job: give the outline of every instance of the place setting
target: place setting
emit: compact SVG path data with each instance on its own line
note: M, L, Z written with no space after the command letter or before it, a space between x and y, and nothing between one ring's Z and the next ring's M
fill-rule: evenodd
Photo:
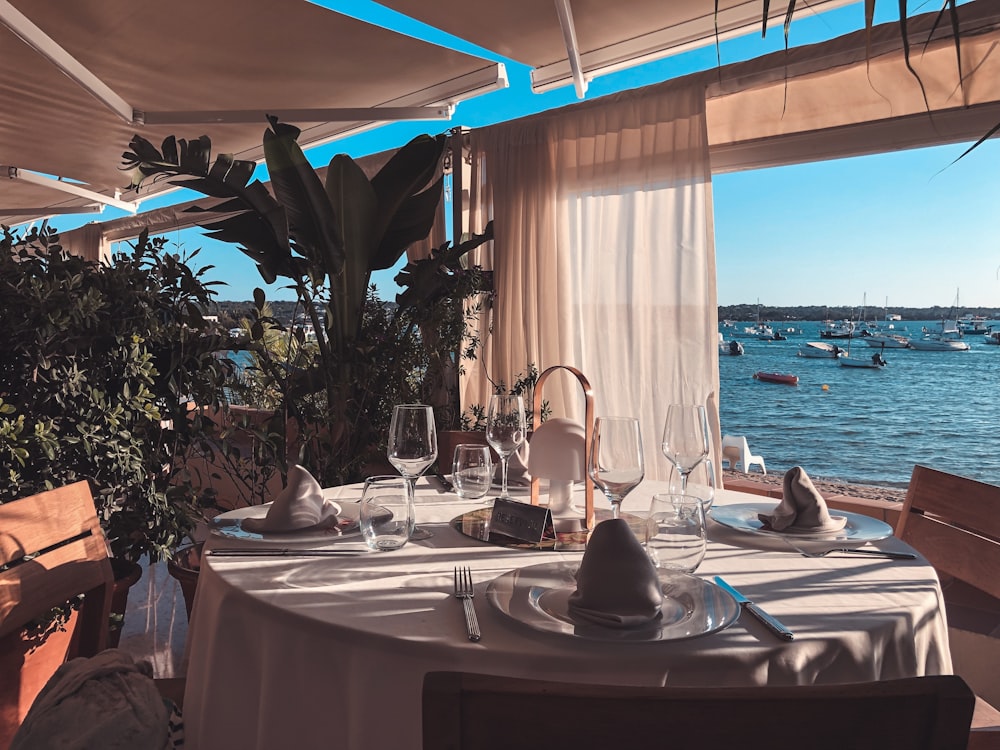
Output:
M710 519L730 533L726 537L727 542L741 544L748 543L768 549L795 552L807 557L824 557L838 554L900 560L917 559L914 553L885 550L865 546L893 537L893 528L883 521L861 514L838 510L832 512L804 469L797 465L786 472L783 479L782 499L776 504L772 502L739 503L713 507L710 513Z
M536 631L580 639L609 642L650 643L705 636L731 626L740 616L741 604L730 590L694 575L707 553L705 503L701 498L679 494L654 494L646 517L627 515L620 510L625 497L643 480L645 472L639 421L630 417L598 417L587 459L588 478L603 492L611 507L610 517L600 520L590 533L579 562L565 559L522 567L503 573L488 584L485 598L502 615Z

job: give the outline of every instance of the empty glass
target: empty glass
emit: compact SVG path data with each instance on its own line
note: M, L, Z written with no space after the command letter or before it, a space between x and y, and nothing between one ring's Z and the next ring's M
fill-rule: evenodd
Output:
M718 485L714 465L711 459L707 458L691 471L688 476L688 483L686 489L681 488L681 477L675 466L671 468L669 479L669 494L685 494L698 497L702 502L706 515L712 505Z
M452 481L459 496L466 499L478 499L484 497L489 491L492 484L494 468L489 446L475 444L460 444L455 447L453 464Z
M620 516L620 506L625 496L644 479L644 463L640 427L637 419L630 417L599 417L596 423L588 464L588 472L592 481L605 495L611 504L614 519Z
M684 404L671 404L668 408L661 445L663 454L674 466L680 475L682 493L686 489L689 473L709 455L708 423L704 405Z
M407 479L399 476L384 475L366 478L360 509L360 528L366 545L371 549L377 551L389 551L398 549L405 545L413 534L415 515L412 492Z
M527 436L526 416L522 396L495 394L491 396L488 408L486 437L488 442L501 458L502 470L502 477L500 498L510 499L508 488L508 468L510 457L524 442Z
M419 404L395 405L391 421L387 451L388 460L409 483L411 495L415 494L413 487L415 480L437 459L437 435L433 410L430 406ZM413 539L425 539L432 536L432 532L424 528L417 528L413 534Z
M656 567L692 573L698 568L705 556L707 543L705 514L702 499L682 494L655 494L652 499L647 520L645 545L647 553Z

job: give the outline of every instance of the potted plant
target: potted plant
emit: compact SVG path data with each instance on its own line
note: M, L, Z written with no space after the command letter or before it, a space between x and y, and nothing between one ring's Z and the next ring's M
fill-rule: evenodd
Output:
M248 347L254 356L253 374L274 398L267 427L279 467L285 472L291 461L304 464L324 486L359 480L384 453L384 440L393 404L420 400L425 378L443 370L442 360L452 356L434 336L435 308L477 286L475 269L463 268L463 259L470 250L491 238L491 231L437 249L429 259L409 264L397 281L406 288L393 306L376 298L370 286L371 272L393 267L410 244L429 235L441 196L442 178L438 175L445 137L419 136L404 146L371 178L346 154L335 155L326 170L325 182L309 164L297 143L299 129L270 117L263 144L274 195L260 181L249 181L255 165L221 154L211 161L211 142L206 136L191 142L168 137L159 149L136 135L123 159L139 179L166 179L222 199L199 224L217 238L234 243L256 262L265 283L285 279L295 291L299 313L307 326L289 326L268 316L264 291L257 289ZM267 343L275 334L297 340L309 356L292 359Z
M5 458L0 484L0 503L83 479L89 480L116 567L137 579L138 563L144 557L154 562L164 558L185 537L200 513L199 488L201 481L184 463L185 455L212 437L216 425L192 405L220 403L231 364L215 355L225 344L204 315L214 285L189 267L187 259L165 252L165 241L141 236L130 253L118 253L110 264L100 264L63 253L55 229L33 230L24 237L4 227L0 250L0 319L6 342L0 354L0 454Z

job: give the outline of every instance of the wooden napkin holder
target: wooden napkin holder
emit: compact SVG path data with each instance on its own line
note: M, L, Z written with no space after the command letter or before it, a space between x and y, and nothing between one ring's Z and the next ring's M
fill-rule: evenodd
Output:
M593 441L595 426L595 403L593 390L589 382L582 372L572 366L562 365L555 365L542 372L535 385L532 406L533 424L537 426L541 424L542 398L542 391L544 383L553 372L564 369L574 375L582 387L585 399L585 418L584 423L585 445L582 470L585 487L585 521L586 529L591 530L595 527L595 516L593 483L589 480L587 463ZM539 506L540 496L540 479L533 475L530 487L530 501L532 505Z

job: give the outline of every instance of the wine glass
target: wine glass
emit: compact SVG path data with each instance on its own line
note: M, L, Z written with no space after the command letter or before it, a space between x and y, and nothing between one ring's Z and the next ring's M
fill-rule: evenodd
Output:
M605 495L612 505L613 519L620 516L620 506L625 496L641 482L644 476L644 463L639 422L635 417L601 417L597 420L588 463L588 473L593 482Z
M711 458L706 458L692 470L688 477L686 493L681 492L681 476L675 467L671 467L669 478L669 493L676 495L685 494L701 499L706 515L713 504L715 493L718 488L718 483L713 463Z
M508 488L508 468L510 457L525 442L527 430L523 399L521 396L494 394L490 399L487 416L486 440L500 457L502 466L501 499L510 499Z
M414 482L437 458L437 439L434 416L432 407L420 404L395 405L390 426L387 454L388 460L407 481L411 497L415 497ZM411 537L413 539L426 539L432 535L430 531L421 527L416 527Z
M707 417L705 407L701 405L679 404L671 404L668 408L661 445L663 454L669 459L680 475L680 492L686 493L689 476L693 469L701 463L709 454Z

